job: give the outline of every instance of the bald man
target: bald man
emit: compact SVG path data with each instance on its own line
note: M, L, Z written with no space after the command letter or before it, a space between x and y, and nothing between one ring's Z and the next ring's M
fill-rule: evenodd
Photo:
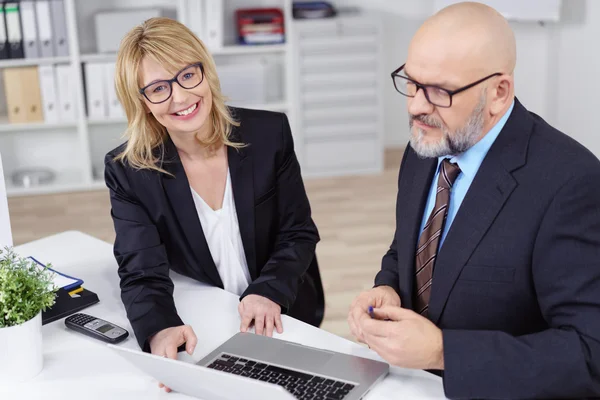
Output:
M395 236L375 280L374 288L357 296L347 317L352 333L394 366L431 370L443 376L446 396L453 398L580 398L600 396L600 163L594 154L529 111L515 98L513 73L516 61L515 38L506 20L491 8L477 3L461 3L442 10L423 24L411 42L406 63L392 74L396 90L407 97L411 136L399 172Z

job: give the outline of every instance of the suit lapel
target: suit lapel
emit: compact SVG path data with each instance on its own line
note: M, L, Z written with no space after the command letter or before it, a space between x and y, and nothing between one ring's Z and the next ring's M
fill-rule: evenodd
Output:
M461 271L509 197L518 184L510 173L525 164L526 153L533 122L527 112L515 98L515 105L513 112L483 161L464 199L436 259L429 309L429 318L436 324L439 320L449 295Z
M205 237L202 228L193 199L189 183L175 146L168 136L165 142L165 150L163 166L164 169L174 175L174 177L163 174L162 179L165 192L180 226L198 264L213 282L216 286L223 287L223 284L211 254Z
M398 230L396 240L405 245L397 246L400 283L403 304L408 308L412 308L412 301L414 281L416 247L419 235L419 231L427 199L437 163L437 159L419 159L411 147L406 154L407 159L402 168L406 169L405 178L400 181L399 190L399 203L397 207ZM407 171L415 171L411 174Z
M253 166L251 154L248 148L236 149L232 147L228 147L228 159L234 199L240 232L250 275L253 281L258 275L256 264L255 245L255 231ZM241 142L240 127L235 128L231 139Z

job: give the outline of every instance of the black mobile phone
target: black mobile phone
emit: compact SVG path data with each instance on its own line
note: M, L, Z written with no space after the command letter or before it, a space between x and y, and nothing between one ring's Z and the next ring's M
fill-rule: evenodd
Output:
M76 313L65 319L65 325L69 328L86 335L108 343L114 344L122 341L130 335L127 330L101 319L82 313Z

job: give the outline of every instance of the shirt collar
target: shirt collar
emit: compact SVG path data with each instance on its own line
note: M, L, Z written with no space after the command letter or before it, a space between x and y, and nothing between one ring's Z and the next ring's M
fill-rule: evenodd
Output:
M502 117L490 130L482 139L470 148L467 151L456 156L444 156L438 157L438 168L444 158L449 158L451 163L457 163L461 170L461 173L465 174L469 178L473 179L486 155L505 125L514 107L514 99L510 107Z

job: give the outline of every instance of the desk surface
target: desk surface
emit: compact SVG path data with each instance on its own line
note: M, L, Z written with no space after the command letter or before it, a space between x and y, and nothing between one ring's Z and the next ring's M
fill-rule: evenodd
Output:
M0 386L0 399L38 399L51 400L78 397L87 399L174 399L191 399L185 395L160 391L155 381L139 372L120 357L106 348L105 344L65 328L63 319L43 326L44 368L40 374L28 383ZM69 231L17 247L17 251L24 256L33 256L45 263L51 262L57 270L83 279L86 287L100 295L100 303L86 309L82 312L113 322L133 332L120 299L117 267L110 244L79 232ZM238 301L237 296L217 288L207 286L176 274L171 274L175 285L175 301L182 319L193 327L200 340L192 357L180 352L180 359L187 361L197 361L239 330ZM409 399L434 399L445 398L441 379L423 371L391 367L389 375L368 394L367 400L398 398ZM323 348L380 360L377 354L365 347L283 315L284 333L276 337L314 347ZM130 335L121 345L130 348L139 349L134 337Z

